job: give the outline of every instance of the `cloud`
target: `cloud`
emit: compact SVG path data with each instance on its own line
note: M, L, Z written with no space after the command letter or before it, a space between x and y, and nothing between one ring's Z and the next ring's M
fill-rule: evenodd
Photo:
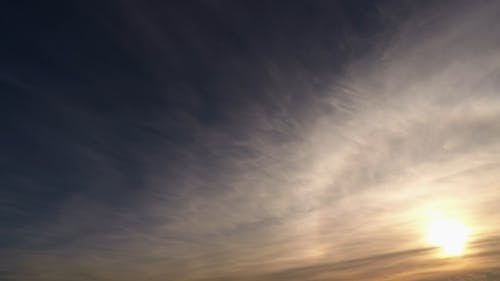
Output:
M15 280L322 280L453 280L455 274L466 274L470 280L492 279L498 273L494 267L499 258L493 233L498 233L497 215L500 138L500 101L497 82L500 59L497 53L494 32L500 23L494 16L500 7L492 2L481 2L474 7L423 8L414 13L387 42L381 42L372 52L351 62L337 76L313 78L313 71L297 61L291 69L273 68L257 99L240 98L249 104L243 110L224 107L218 113L225 122L207 122L187 109L153 113L151 119L138 121L137 138L152 139L143 145L133 144L117 150L106 145L81 145L100 170L93 174L90 191L75 192L65 200L52 220L28 226L23 230L31 234L14 253ZM469 254L457 260L439 259L424 241L426 214L436 210L460 217L475 231ZM137 185L121 195L121 184L127 185L129 167L120 166L131 157L137 172ZM215 86L227 93L246 91L243 84ZM323 86L313 86L319 78ZM121 134L112 131L113 139ZM98 129L106 132L107 124Z

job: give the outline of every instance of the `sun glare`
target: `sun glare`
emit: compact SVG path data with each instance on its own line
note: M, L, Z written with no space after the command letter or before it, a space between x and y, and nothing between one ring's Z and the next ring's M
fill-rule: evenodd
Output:
M442 254L443 256L448 257L459 256L463 254L465 250L469 234L469 230L464 224L459 221L454 219L444 218L436 218L429 223L428 230L428 240L431 245L441 248Z

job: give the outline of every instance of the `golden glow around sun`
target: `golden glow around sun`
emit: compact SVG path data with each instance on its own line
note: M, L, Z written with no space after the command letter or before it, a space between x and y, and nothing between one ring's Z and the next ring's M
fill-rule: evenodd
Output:
M428 227L428 242L433 246L441 248L442 255L446 257L460 256L464 253L469 236L469 229L461 222L457 220L449 218L437 217L431 220Z

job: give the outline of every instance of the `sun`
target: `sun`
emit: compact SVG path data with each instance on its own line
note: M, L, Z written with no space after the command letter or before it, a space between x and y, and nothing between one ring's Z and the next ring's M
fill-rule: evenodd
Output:
M428 240L431 245L437 247L441 248L442 255L446 257L460 256L464 253L469 236L469 230L463 223L458 220L453 219L449 218L435 218L429 223L428 230Z

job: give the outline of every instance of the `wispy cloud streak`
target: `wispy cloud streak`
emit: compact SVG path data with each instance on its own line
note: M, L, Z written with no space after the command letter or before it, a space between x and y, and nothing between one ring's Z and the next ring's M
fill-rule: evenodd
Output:
M498 277L500 194L497 188L500 172L500 88L498 83L500 67L499 41L495 33L500 27L496 14L500 11L500 5L491 1L478 1L473 4L424 9L412 14L388 40L377 44L373 50L347 64L340 73L330 77L313 75L314 70L298 61L287 68L272 65L264 70L263 101L248 99L244 111L221 109L225 122L209 124L188 110L171 113L154 112L151 118L139 124L138 135L155 140L131 153L140 172L137 188L116 199L126 201L126 207L113 201L113 194L121 189L110 187L128 183L115 157L84 143L76 149L101 165L95 181L96 188L88 192L75 192L65 200L53 219L19 228L30 235L11 254L12 280L379 280L456 280L493 280ZM443 212L462 219L474 232L465 257L441 260L425 241L425 225L429 212ZM175 126L190 128L189 141L178 141L168 135ZM244 90L245 85L219 85L226 92ZM390 7L380 6L380 14L393 12ZM304 92L298 98L293 93L299 90ZM178 91L197 91L187 87Z

